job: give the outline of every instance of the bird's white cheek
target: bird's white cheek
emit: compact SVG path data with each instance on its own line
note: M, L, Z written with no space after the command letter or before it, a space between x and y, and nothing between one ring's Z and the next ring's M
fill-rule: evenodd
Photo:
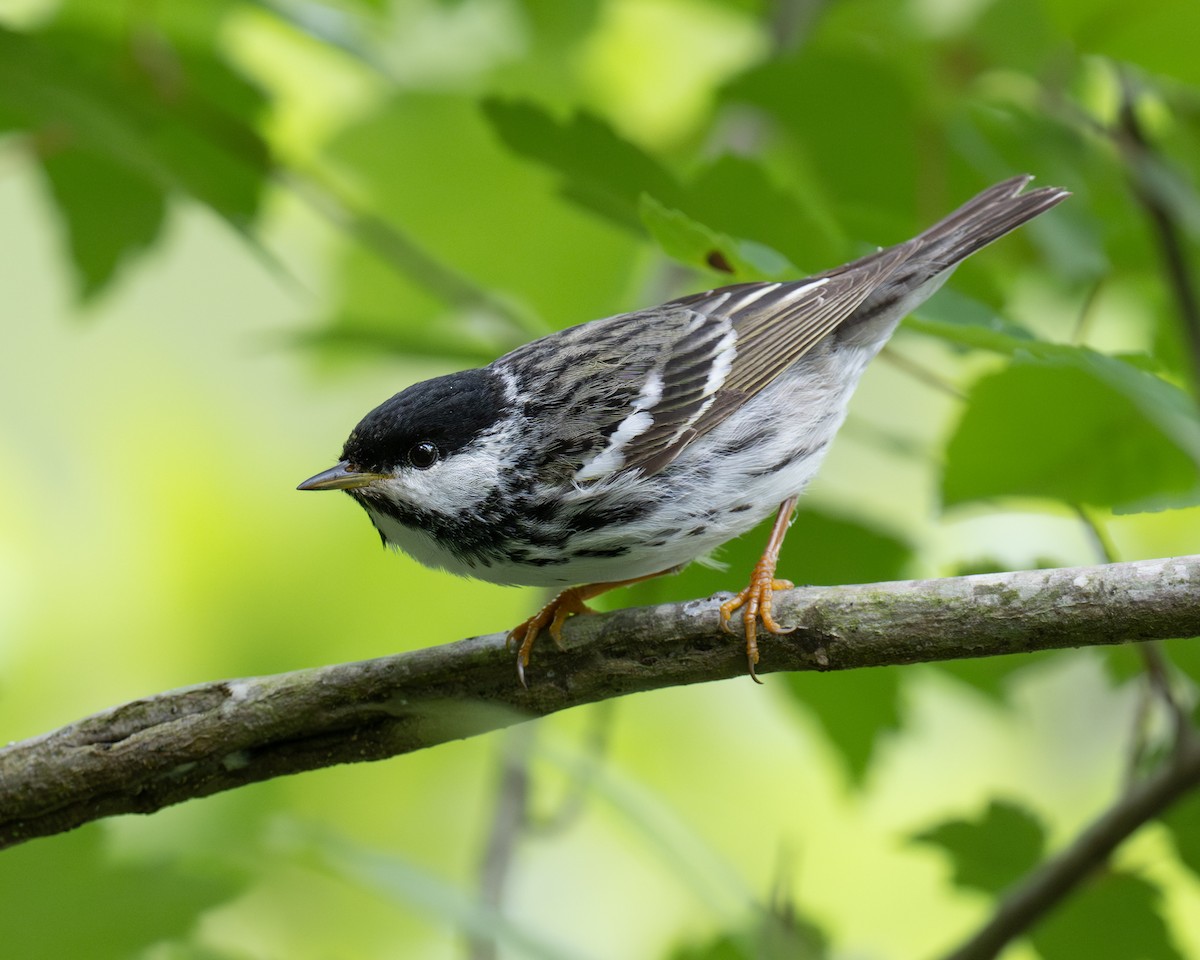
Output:
M485 498L498 484L501 462L493 453L471 449L461 451L425 470L408 469L401 476L382 482L396 499L408 502L424 510L452 516L471 510Z

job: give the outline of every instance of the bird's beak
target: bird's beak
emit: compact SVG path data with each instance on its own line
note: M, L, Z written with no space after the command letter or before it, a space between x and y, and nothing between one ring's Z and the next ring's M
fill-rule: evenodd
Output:
M384 478L383 474L356 471L350 468L345 460L336 465L306 480L296 488L304 491L317 490L345 490L363 487Z

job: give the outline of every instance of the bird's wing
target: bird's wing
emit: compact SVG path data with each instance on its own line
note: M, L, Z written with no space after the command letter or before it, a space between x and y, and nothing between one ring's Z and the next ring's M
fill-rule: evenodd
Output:
M716 427L859 310L854 320L868 321L912 306L902 299L915 291L933 292L928 283L971 254L1065 199L1067 191L1049 187L1022 194L1031 177L1019 175L987 189L913 239L800 282L739 284L680 299L655 309L612 318L565 333L557 352L581 351L596 362L603 350L609 376L594 378L605 385L598 404L584 397L595 426L588 458L574 475L577 482L637 470L650 475L665 468L694 440Z
M620 449L602 452L577 475L583 481L611 472L635 470L652 475L667 466L686 446L718 425L842 323L909 255L909 243L877 252L833 273L791 283L752 283L735 285L684 298L638 316L644 324L669 320L678 332L663 348L649 375L648 389L643 388L624 423L610 436L610 449L616 442Z

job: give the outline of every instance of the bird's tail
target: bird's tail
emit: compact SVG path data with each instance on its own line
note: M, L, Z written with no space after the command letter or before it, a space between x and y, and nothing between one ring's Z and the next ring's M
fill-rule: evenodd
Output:
M950 268L984 247L1056 205L1070 195L1068 191L1054 187L1046 187L1024 193L1022 189L1034 179L1028 175L1021 175L1001 182L985 190L911 240L913 251L907 262L915 265L924 261L933 274ZM906 272L902 266L896 273L901 275Z
M1022 193L1023 189L1033 178L1023 174L990 187L914 238L839 269L850 270L876 258L886 260L892 268L837 330L840 341L875 350L880 348L902 318L932 296L962 260L1061 202L1071 194L1062 188L1048 187Z

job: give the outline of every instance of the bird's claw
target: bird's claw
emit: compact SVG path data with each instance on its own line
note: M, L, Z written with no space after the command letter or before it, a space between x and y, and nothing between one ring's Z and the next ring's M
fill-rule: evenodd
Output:
M759 659L757 632L759 620L767 632L773 635L786 635L795 631L797 626L785 627L776 622L772 614L773 592L792 589L795 585L788 580L774 578L774 565L760 561L753 572L749 585L720 607L720 623L723 630L733 633L730 623L733 612L741 608L749 674L755 682L761 683L754 669Z
M589 614L594 612L582 599L577 589L573 588L560 593L535 614L509 632L505 642L506 650L511 650L514 644L518 644L516 663L517 676L522 686L527 688L524 669L528 666L534 643L543 630L547 631L559 650L565 649L562 637L562 630L567 619L574 614Z

